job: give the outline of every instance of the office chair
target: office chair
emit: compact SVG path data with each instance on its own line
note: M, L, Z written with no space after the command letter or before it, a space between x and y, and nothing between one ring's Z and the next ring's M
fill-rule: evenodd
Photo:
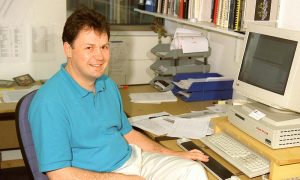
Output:
M25 165L29 179L34 180L48 180L48 177L44 174L39 171L38 167L38 163L34 147L31 129L30 128L28 118L28 113L30 104L37 90L36 90L34 91L33 91L21 98L17 104L16 111L16 127L18 139L20 145L21 151Z

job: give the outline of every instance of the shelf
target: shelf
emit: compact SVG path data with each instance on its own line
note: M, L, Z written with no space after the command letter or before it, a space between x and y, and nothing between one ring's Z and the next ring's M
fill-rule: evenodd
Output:
M162 18L173 21L179 23L194 26L205 30L210 31L216 32L236 37L242 39L244 38L244 34L239 33L234 31L227 28L224 28L218 27L212 23L206 22L192 22L186 19L180 19L174 16L160 13L155 13L138 9L135 8L134 11L144 14Z

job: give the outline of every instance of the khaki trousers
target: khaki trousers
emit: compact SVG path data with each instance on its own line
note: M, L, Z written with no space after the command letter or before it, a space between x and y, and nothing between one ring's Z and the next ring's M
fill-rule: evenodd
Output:
M205 171L203 167L200 163L190 160L182 158L175 156L170 156L157 153L143 152L139 147L135 145L131 145L132 149L132 154L130 158L123 166L113 172L126 174L131 175L138 175L143 177L149 180L207 180L207 176Z

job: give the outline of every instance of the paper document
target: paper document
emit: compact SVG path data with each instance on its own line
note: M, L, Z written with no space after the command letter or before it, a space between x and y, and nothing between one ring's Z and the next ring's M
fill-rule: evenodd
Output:
M131 102L138 103L154 103L169 102L173 102L177 101L177 97L170 91L165 91L167 92L162 92L144 93L133 93L129 94L130 98L131 98Z
M1 151L1 155L2 159L0 160L4 161L15 160L22 159L22 157L21 150L8 150L4 151Z
M204 35L200 32L182 28L177 28L174 34L173 40L171 43L170 50L178 49L182 49L183 53L206 52L209 51L209 44L207 38L203 36Z
M205 117L191 118L189 119L185 118L177 117L172 127L172 128L167 135L167 136L174 137L189 138L196 139L200 138L205 137L209 129L209 125L210 119L212 117L206 116Z
M179 40L180 45L181 43L183 53L187 53L202 52L207 52L209 51L209 47L207 38L206 37L196 36L187 37L185 36L179 36L178 38Z
M155 118L160 117L170 116L172 115L166 112L158 112L160 113L156 113L144 115L136 116L128 118L128 121L129 119L130 123L134 123L134 122L142 120Z
M161 112L161 113L150 114L141 116L137 116L130 118L129 119L129 120L133 127L134 126L152 133L159 136L159 135L163 135L168 133L169 130L172 126L174 124L164 119L164 117L169 116L170 116L170 114L165 112Z
M205 111L193 112L176 116L172 116L165 112L140 116L129 118L130 123L134 126L152 133L156 135L165 135L173 137L186 138L191 138L195 139L200 138L212 133L212 131L209 126L210 119L214 117L218 117L219 115L209 110L203 110Z
M31 88L27 89L12 90L8 90L2 91L3 101L6 103L10 103L17 102L24 96L34 90L38 89L41 86L32 86Z

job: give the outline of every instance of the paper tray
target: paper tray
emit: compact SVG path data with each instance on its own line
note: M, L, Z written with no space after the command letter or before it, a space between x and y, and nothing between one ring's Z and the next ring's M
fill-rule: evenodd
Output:
M176 59L186 57L209 57L210 55L210 49L209 47L209 51L205 52L185 53L184 52L183 54L182 49L170 50L170 44L157 44L156 46L151 49L151 52L157 56L163 59L167 58L171 58Z
M172 91L175 95L179 95L183 100L188 101L193 101L214 100L222 100L231 99L233 90L232 88L233 82L233 80L222 80L220 81L196 82L192 83L192 85L187 89L186 90L182 89L175 85ZM185 80L191 78L195 79L199 78L218 77L223 77L223 76L217 73L181 73L183 74L179 74L175 75L173 81L178 82L181 80ZM187 96L183 96L180 94L180 90L181 91L189 95L187 98Z

